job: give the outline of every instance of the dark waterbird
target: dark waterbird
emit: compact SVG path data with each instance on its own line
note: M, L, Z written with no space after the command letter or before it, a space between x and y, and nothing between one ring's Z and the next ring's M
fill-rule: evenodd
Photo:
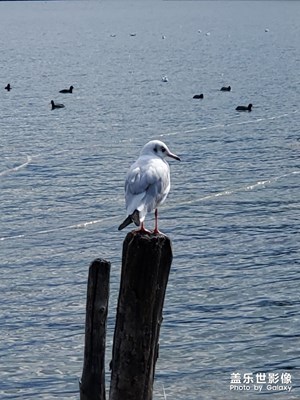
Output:
M62 104L57 104L59 103L55 104L53 100L51 100L51 104L52 108L51 108L52 110L60 108L64 108L65 106Z
M9 82L5 88L8 92L9 91L11 90L11 84L10 86Z
M198 94L200 95L195 95L194 94L193 99L203 99L204 97L204 95L202 94Z
M220 90L221 91L231 91L231 86L226 86L228 87L223 86Z
M250 112L252 108L252 104L251 103L247 106L240 106L236 107L236 111L248 111Z
M64 89L59 91L59 93L72 93L74 88L73 86L69 86L71 87L68 89Z

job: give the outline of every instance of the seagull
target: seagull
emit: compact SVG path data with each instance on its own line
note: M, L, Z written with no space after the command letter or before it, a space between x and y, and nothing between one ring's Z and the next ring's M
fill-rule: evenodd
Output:
M131 166L127 174L125 184L125 198L127 217L118 228L120 231L132 222L140 228L136 232L151 233L144 226L144 221L147 213L155 210L155 227L153 233L157 234L160 233L158 229L158 216L157 207L164 203L170 190L170 170L169 165L166 160L166 156L180 161L179 157L171 152L167 146L162 142L158 140L152 140L145 145L142 150L138 159Z
M66 107L62 104L55 103L57 104L55 104L53 100L51 100L51 104L52 108L51 109L53 110L57 108L63 108Z
M252 108L252 104L251 103L247 106L240 106L236 107L236 111L248 111L250 112Z
M72 93L74 88L73 86L69 86L71 87L68 89L64 89L59 91L59 93Z

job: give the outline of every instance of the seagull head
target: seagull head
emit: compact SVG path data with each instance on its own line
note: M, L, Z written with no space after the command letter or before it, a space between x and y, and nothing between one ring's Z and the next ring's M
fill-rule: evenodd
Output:
M166 159L164 158L169 157L177 160L180 161L180 158L175 154L170 151L166 144L161 141L157 140L155 140L148 142L143 148L140 155L154 155L161 158L162 159Z

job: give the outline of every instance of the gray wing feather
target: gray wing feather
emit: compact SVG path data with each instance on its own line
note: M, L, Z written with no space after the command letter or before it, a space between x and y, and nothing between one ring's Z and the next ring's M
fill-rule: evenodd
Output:
M162 162L159 171L156 166L148 162L142 163L140 159L129 170L125 184L125 195L127 212L132 213L135 209L146 208L148 212L154 209L166 196L169 190L169 172L168 165Z

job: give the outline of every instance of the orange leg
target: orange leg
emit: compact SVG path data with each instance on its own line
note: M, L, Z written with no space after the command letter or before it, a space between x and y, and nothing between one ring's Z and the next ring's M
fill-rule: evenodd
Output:
M155 215L154 213L155 217L155 227L153 232L154 234L158 234L161 233L158 228L158 211L159 210L155 209Z
M148 233L146 234L152 233L144 227L144 222L141 222L140 228L135 231L135 232L142 233Z

